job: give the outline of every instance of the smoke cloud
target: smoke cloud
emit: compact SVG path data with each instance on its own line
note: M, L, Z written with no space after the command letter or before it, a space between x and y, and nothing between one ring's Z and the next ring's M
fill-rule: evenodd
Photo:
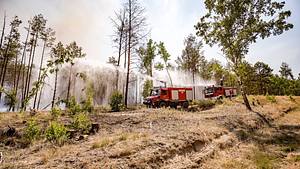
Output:
M113 51L111 47L111 40L110 35L112 34L110 17L114 15L114 11L118 9L120 4L119 0L92 0L88 1L84 0L0 0L0 17L1 15L0 25L2 25L4 11L6 11L7 19L7 23L16 15L20 17L23 22L21 29L29 24L26 22L35 15L42 13L47 20L47 25L54 29L56 32L57 41L61 41L64 43L68 43L75 41L84 48L84 50L87 54L87 59L92 60L101 61L101 58L107 58L112 55ZM22 33L22 40L24 40L26 33Z

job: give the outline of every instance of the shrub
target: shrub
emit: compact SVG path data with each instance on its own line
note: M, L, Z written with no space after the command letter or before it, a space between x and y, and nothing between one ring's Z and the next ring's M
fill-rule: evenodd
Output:
M277 102L275 96L271 95L267 95L266 98L266 99L272 103L276 103Z
M52 108L50 114L51 112L51 115L53 119L57 119L61 114L61 109L58 107L56 106Z
M88 116L84 113L80 113L76 115L73 118L72 126L76 129L81 131L81 132L86 134L87 133L90 131L91 126L91 122Z
M152 88L153 88L153 81L151 80L146 80L143 87L143 91L142 94L143 98L145 98L149 96Z
M61 145L66 141L68 137L67 134L67 130L64 126L64 125L54 121L52 122L50 122L50 124L47 128L45 132L46 137L48 141Z
M110 98L110 103L111 109L113 112L117 112L120 111L123 105L122 104L123 96L119 91L115 91L115 93L114 91Z
M196 102L196 103L201 110L206 110L211 108L215 106L216 103L212 100L200 100Z
M83 102L82 107L82 111L85 111L91 113L93 111L94 111L93 101L93 97L92 96L88 96L88 98L84 101Z
M31 142L38 139L39 138L41 134L41 130L39 125L38 124L35 120L30 120L28 123L27 127L25 129L25 134L24 132L25 139L29 141L30 142Z
M93 95L94 97L94 87L92 83L90 83L87 88L86 93L86 99L87 100L83 101L82 106L82 110L90 113L94 110Z
M73 96L72 96L69 103L68 108L70 114L73 115L74 115L82 111L80 106L76 101L75 97Z

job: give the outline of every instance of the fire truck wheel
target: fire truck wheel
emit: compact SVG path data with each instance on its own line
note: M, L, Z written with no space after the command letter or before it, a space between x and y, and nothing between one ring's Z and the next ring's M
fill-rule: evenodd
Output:
M166 107L166 103L164 102L160 102L159 105L160 108Z
M183 102L182 105L183 108L186 109L189 107L189 103L187 102Z
M175 103L171 103L170 106L172 108L177 109L177 104Z

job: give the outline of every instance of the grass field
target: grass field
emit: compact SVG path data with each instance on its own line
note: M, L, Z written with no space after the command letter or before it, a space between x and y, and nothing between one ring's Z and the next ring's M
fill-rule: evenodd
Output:
M24 143L24 135L32 117L41 129L41 133L45 133L48 123L54 119L49 112L39 112L33 116L28 113L0 113L0 151L4 156L0 168L212 168L259 168L263 169L280 168L300 168L300 97L279 97L269 98L265 96L249 96L254 112L247 111L239 98L229 100L203 111L189 111L166 109L150 109L142 108L125 112L111 113L101 110L88 115L92 122L99 124L99 131L94 134L81 134L77 132L70 138L60 145L47 141L46 137L42 134L30 143ZM56 120L68 127L72 123L72 119L68 114L63 112ZM9 126L16 128L17 134L9 137L3 135ZM261 114L268 121L269 125L257 114Z

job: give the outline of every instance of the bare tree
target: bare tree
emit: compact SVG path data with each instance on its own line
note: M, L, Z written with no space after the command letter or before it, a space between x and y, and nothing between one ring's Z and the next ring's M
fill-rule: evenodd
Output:
M146 22L146 17L144 16L145 12L145 9L139 4L138 0L128 0L128 2L124 4L127 13L128 19L128 42L127 40L128 46L127 50L128 55L127 66L126 85L125 92L125 105L127 108L128 102L128 95L129 81L130 77L131 65L133 58L132 58L134 53L132 53L138 50L135 50L137 46L147 35L146 30L145 32Z
M113 39L114 47L118 49L118 58L116 64L113 64L117 67L116 72L117 70L116 83L116 90L118 90L119 82L119 69L118 69L120 66L121 57L125 52L126 54L126 50L124 50L123 46L125 46L126 41L124 41L127 31L126 26L127 28L126 21L126 12L125 7L116 12L115 13L115 18L111 18L111 20L113 24L114 30Z

